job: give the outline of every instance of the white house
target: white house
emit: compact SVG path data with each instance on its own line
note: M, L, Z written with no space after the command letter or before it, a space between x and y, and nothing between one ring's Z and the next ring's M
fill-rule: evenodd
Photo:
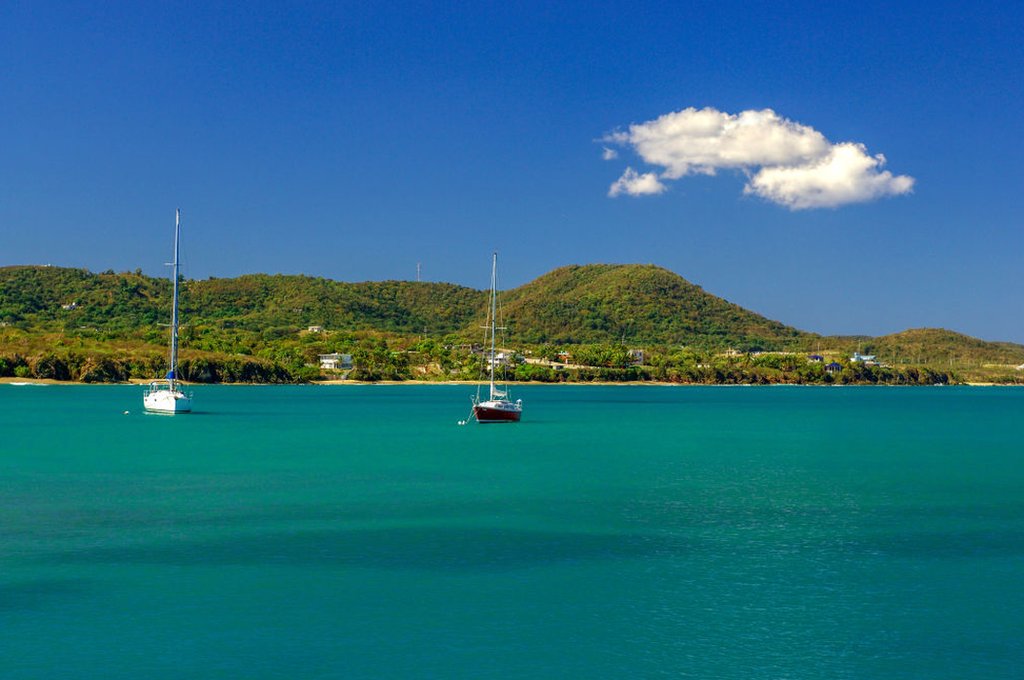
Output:
M506 366L510 363L510 357L503 352L496 352L492 359L488 359L488 362L493 364L496 368Z
M353 368L352 354L330 353L319 355L320 368L323 370L348 370Z

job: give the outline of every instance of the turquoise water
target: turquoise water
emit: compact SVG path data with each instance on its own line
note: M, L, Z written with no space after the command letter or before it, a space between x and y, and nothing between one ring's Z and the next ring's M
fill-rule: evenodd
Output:
M740 678L1007 678L1024 676L1024 451L1020 429L1024 390L1009 388L758 388L526 386L514 390L526 405L520 425L456 425L469 414L468 386L196 387L197 412L189 416L144 415L136 386L0 386L0 675L4 678L604 678L649 677Z

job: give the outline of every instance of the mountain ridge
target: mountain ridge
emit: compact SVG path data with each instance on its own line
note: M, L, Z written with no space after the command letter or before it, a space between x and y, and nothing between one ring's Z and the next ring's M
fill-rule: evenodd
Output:
M503 313L509 321L511 341L528 345L621 344L686 345L712 350L769 351L860 348L863 352L930 360L950 360L963 355L977 362L1024 363L1024 344L985 341L945 329L911 329L884 336L826 336L796 329L718 297L674 272L653 264L576 264L560 267L501 294ZM476 337L487 306L487 292L451 283L396 281L347 282L303 275L246 274L238 277L183 281L183 316L195 335L220 329L243 329L263 335L281 335L318 325L332 331L370 331L411 335ZM136 331L158 343L160 325L169 315L170 281L136 272L91 272L86 269L27 265L0 266L0 323L28 329L95 329L113 337Z
M509 318L529 320L522 329L517 323L517 337L532 343L574 344L626 339L636 342L706 346L740 345L746 348L781 349L797 341L820 337L767 318L714 295L674 272L653 264L589 264L560 267L506 293L504 305Z

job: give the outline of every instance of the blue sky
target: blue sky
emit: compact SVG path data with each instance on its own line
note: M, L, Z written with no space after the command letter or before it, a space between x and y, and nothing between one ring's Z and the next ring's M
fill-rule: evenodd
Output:
M884 334L917 327L944 327L987 339L1024 342L1024 122L1024 55L1020 35L1024 12L1019 3L964 5L933 3L641 3L345 3L53 3L12 0L0 7L0 264L48 264L165 274L175 207L183 209L184 273L192 279L257 272L302 273L349 281L415 278L419 261L424 279L487 287L490 251L498 250L502 287L518 286L560 265L605 262L657 263L731 301L802 329L829 334ZM842 173L821 191L835 149L847 149L871 168L852 185ZM720 127L709 137L687 136L699 113ZM644 182L608 195L629 169Z

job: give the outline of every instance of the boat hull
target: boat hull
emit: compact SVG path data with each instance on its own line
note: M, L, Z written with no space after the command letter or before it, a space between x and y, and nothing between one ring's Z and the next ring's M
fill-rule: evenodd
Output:
M150 389L144 396L144 407L146 411L161 413L191 413L191 397L178 390L158 389Z
M478 423L503 423L520 422L522 411L521 407L510 402L483 402L473 406L473 414Z

